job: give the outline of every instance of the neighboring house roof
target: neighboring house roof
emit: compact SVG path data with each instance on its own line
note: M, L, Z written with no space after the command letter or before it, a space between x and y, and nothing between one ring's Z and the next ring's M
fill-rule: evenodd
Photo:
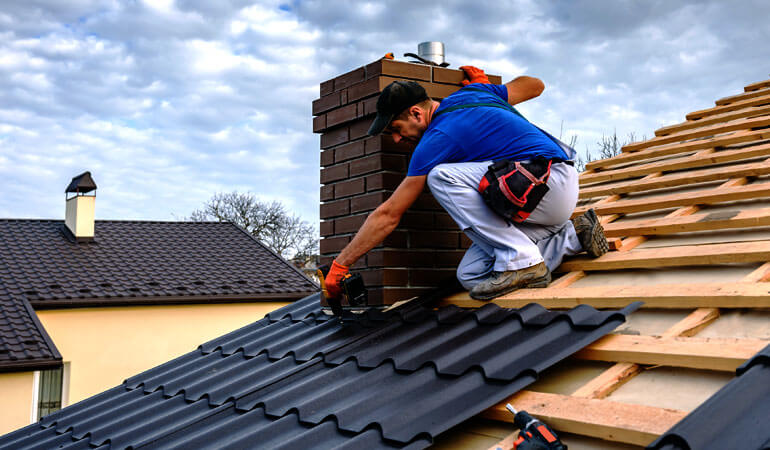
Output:
M5 298L0 305L0 371L38 370L60 366L62 359L56 347L40 323L36 315L25 298Z
M64 222L59 220L32 220L0 219L0 234L3 242L0 251L0 370L43 368L61 359L29 305L36 309L122 305L200 303L275 300L295 300L318 290L317 286L299 271L264 246L242 229L230 223L119 221L96 221L94 241L77 243L64 230Z
M113 447L247 447L257 445L266 448L328 447L361 448L424 448L438 435L534 381L543 370L617 327L638 304L619 311L598 311L584 304L567 312L553 312L533 304L519 310L500 308L492 304L474 311L451 306L435 310L417 305L386 318L365 320L347 325L322 314L317 293L268 315L264 319L200 346L197 350L127 380L122 385L50 415L34 424L0 438L0 446L27 448L43 445L60 448L109 445Z
M737 369L737 377L730 382L647 448L656 450L722 449L726 448L763 449L770 448L770 427L767 426L770 419L770 344L758 354Z
M108 306L125 304L212 301L298 299L318 290L311 281L240 228L230 223L205 222L96 221L94 241L79 243L69 241L63 232L64 222L53 220L0 220L0 233L5 243L0 256L9 269L0 273L0 280L8 294L25 296L35 308L50 308L74 306Z

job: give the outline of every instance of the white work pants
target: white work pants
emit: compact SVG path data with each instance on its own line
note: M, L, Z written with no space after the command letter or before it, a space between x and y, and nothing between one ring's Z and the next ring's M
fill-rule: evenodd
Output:
M549 190L529 217L522 223L509 224L486 205L477 189L479 183L492 161L440 164L428 173L427 182L434 196L473 243L464 256L457 269L457 278L465 288L470 289L491 275L492 271L502 272L530 267L544 261L551 271L559 266L564 256L573 255L580 252L582 248L569 218L576 205L578 193L578 174L574 167L562 163L553 165L548 182Z

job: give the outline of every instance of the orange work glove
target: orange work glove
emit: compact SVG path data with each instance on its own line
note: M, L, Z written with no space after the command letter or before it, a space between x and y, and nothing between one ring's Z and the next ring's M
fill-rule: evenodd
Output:
M462 80L463 87L473 83L491 84L491 83L482 69L477 68L473 66L462 66L459 68L463 70L467 79Z
M333 261L330 269L325 279L325 286L328 293L331 298L338 298L342 294L341 281L349 272L349 267L341 265L336 260Z

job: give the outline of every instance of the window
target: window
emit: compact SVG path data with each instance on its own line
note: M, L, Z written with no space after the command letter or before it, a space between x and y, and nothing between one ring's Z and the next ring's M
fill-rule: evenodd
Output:
M41 418L62 408L62 383L63 369L60 367L55 369L40 371L37 407L37 417Z

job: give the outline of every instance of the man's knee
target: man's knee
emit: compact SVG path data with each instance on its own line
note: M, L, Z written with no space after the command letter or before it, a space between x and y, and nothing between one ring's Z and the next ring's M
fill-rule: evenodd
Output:
M432 192L436 187L442 184L446 183L446 171L439 165L431 169L427 176L427 183Z
M461 265L457 268L456 275L458 280L463 287L467 290L471 290L474 286L482 281L482 280L477 273L472 274L466 271L466 268Z

